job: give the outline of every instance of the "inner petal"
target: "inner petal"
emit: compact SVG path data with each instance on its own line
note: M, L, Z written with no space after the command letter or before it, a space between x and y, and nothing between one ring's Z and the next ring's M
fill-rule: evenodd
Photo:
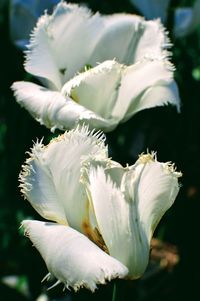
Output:
M117 98L118 92L120 85L122 73L124 66L119 64L114 61L106 61L98 66L80 74L75 77L64 85L61 93L65 96L71 97L73 100L86 108L96 113L102 117L107 118L111 117L112 109L114 106Z

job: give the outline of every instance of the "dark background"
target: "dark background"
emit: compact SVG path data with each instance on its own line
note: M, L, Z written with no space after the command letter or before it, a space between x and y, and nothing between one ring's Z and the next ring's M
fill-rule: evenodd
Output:
M118 300L152 301L179 300L200 300L199 288L200 284L200 249L199 244L200 214L200 90L200 49L200 28L189 36L179 39L175 39L171 36L174 45L172 49L173 53L172 60L176 67L175 76L179 88L182 104L180 115L171 107L157 108L143 111L139 113L126 123L121 125L113 132L107 135L111 155L113 159L124 164L133 164L139 154L147 149L157 151L158 161L172 161L176 163L177 169L183 172L182 185L179 195L174 205L163 218L155 234L159 238L178 247L180 260L171 272L164 270L147 279L143 279L133 282L118 281ZM27 217L40 218L28 203L24 201L19 192L18 183L18 175L26 156L25 152L29 150L36 138L44 138L44 144L51 139L52 135L45 127L41 126L24 110L19 107L14 98L10 89L11 84L17 80L23 80L26 76L23 66L23 53L11 41L9 33L9 0L0 8L0 103L0 300L5 301L22 301L35 300L47 287L39 282L47 272L41 257L19 230L20 222ZM67 292L63 293L60 286L48 292L49 298L53 300L63 300L64 296L69 296L65 300L112 300L113 282L105 286L101 286L95 294L82 290L76 294ZM105 14L119 12L139 13L128 1L110 0L92 0L84 2L94 11L99 11ZM194 1L171 1L167 26L170 33L172 33L174 8L178 6L191 5ZM4 276L18 275L18 282L12 289L2 281ZM23 287L28 286L28 296L24 292Z

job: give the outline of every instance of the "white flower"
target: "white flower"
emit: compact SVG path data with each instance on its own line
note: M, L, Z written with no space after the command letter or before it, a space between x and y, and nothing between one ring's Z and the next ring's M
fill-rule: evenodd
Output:
M79 127L53 140L49 145L45 146L40 143L35 144L20 176L22 191L24 195L41 216L50 221L45 222L33 220L26 220L22 222L26 234L31 240L42 256L49 271L47 278L52 275L57 278L56 284L61 282L67 287L71 287L77 290L83 285L94 292L97 284L116 278L136 279L144 273L148 262L151 238L156 227L164 213L173 203L179 190L178 178L181 174L176 172L172 164L158 162L153 154L142 154L134 165L124 168L119 164L109 159L103 137L98 133L89 132L87 127Z
M134 15L122 14L116 14L109 16L102 16L97 13L93 15L87 8L60 2L52 15L45 15L40 18L34 31L26 58L25 67L26 71L37 77L43 83L45 87L28 82L17 82L12 85L18 102L24 107L40 122L52 130L56 128L63 129L70 129L81 123L87 123L93 128L98 128L108 131L116 127L119 123L125 121L141 110L157 106L161 106L169 103L179 108L179 98L176 84L173 79L173 68L167 60L168 53L167 49L170 45L163 28L159 21L146 21L142 18Z
M130 1L145 17L146 18L150 20L153 19L160 18L163 23L165 23L167 18L167 12L170 2L170 0L130 0Z
M29 41L29 36L34 27L36 23L38 18L44 13L45 9L51 10L60 0L11 0L9 6L9 11L10 31L11 39L20 49L25 49Z

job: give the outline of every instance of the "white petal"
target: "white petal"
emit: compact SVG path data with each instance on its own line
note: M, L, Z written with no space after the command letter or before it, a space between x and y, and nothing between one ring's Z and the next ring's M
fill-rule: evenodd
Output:
M104 171L103 168L91 169L89 175L89 181L87 186L90 205L93 208L97 226L108 249L110 254L129 268L129 277L133 279L140 277L145 271L149 259L150 241L154 230L166 210L172 205L179 190L177 177L181 174L174 171L173 166L168 163L158 163L150 154L141 156L134 166L124 169L122 173L117 172L118 178L116 182L114 172Z
M30 158L27 159L25 165L22 166L22 170L20 174L20 183L21 191L31 204L38 213L46 219L55 221L61 224L67 224L67 220L66 218L64 209L58 198L56 188L49 168L45 165L45 161L43 157L43 145L40 143L36 143L32 149L32 153L30 154Z
M63 83L70 78L85 65L89 63L88 59L100 27L101 21L98 14L91 16L91 12L86 8L71 4L67 4L64 2L60 2L57 6L52 16L45 15L39 19L37 26L34 30L30 46L30 51L27 55L27 60L25 66L27 71L37 76L46 78L54 84L58 90L60 89ZM81 49L81 56L80 53L80 47Z
M62 129L60 130L73 128L79 123L88 123L93 125L93 129L96 125L96 129L97 128L111 127L112 125L109 121L105 120L91 111L86 109L82 106L76 103L66 96L64 97L61 93L54 91L49 90L45 88L35 84L27 82L16 82L12 85L12 89L14 90L17 101L21 106L28 110L31 115L38 121L42 124L49 128L53 131L57 128Z
M172 80L172 81L160 83L158 81L158 84L146 90L140 98L140 96L133 101L130 106L127 112L123 121L124 122L130 118L137 112L138 112L144 109L167 105L169 104L173 105L177 107L177 110L180 114L180 99L178 89L175 81Z
M140 17L135 15L123 14L116 14L108 16L102 16L103 22L103 27L101 28L101 32L98 39L90 58L90 64L94 66L98 62L102 62L106 60L111 60L116 59L119 63L128 65L134 62L135 55L135 51L137 47L138 41L142 38L144 27L144 20Z
M173 73L173 69L166 61L158 60L144 60L134 65L129 67L125 70L124 75L122 78L121 84L117 101L112 113L113 117L117 119L126 120L132 116L136 113L144 109L151 108L157 106L162 106L168 104L176 105L179 111L180 101L176 85L172 78Z
M167 58L170 54L171 53L167 51L172 45L169 40L168 35L165 29L161 23L159 19L144 22L144 29L140 39L139 39L134 58L135 62L136 62L143 59L144 58L157 59L163 59Z
M106 60L111 60L115 58L120 64L130 65L146 57L156 58L168 56L167 48L171 46L167 34L159 20L150 21L146 21L142 18L138 16L127 14L116 14L108 16L103 16L102 18L104 22L98 39L96 45L90 58L90 63L93 67L96 62L102 62Z
M117 259L129 268L128 278L135 279L142 275L148 263L149 255L149 246L146 237L143 233L137 220L133 218L132 213L135 209L135 203L127 201L119 187L110 177L110 175L106 176L104 171L100 166L97 170L91 169L89 177L88 192L90 199L91 207L93 207L99 231L100 232L109 251L110 255ZM113 173L107 171L108 175ZM121 182L121 179L117 180Z
M81 172L81 164L87 160L88 164L93 157L97 160L107 161L107 149L104 144L103 137L99 134L90 133L86 127L82 127L68 132L61 136L52 140L50 144L46 146L37 143L32 150L31 159L28 159L21 176L22 188L26 197L35 209L45 218L61 223L57 208L61 208L70 226L71 226L81 231L83 221L88 214L87 199L84 187L80 182ZM56 215L55 217L49 216L49 210Z
M175 171L173 164L169 163L161 163L156 160L152 155L149 154L145 155L141 155L137 162L133 167L133 175L135 178L136 185L134 193L134 198L137 203L138 211L138 216L144 230L147 236L149 243L157 225L165 212L171 207L179 191L178 177L180 177L181 173Z
M97 284L104 284L107 280L109 281L114 278L124 278L128 271L124 265L101 250L86 237L78 232L69 227L64 226L51 223L47 223L36 221L29 221L27 220L22 223L26 233L40 253L44 260L50 273L54 276L67 287L72 287L75 291L84 286L92 291L96 290Z
M165 23L167 15L167 11L170 1L171 0L130 0L143 15L148 19L162 18L161 19L164 24Z
M105 61L105 62L77 76L73 79L65 84L62 90L62 94L72 98L81 105L94 112L100 116L105 119L109 119L116 101L121 80L122 72L124 66L119 64L114 61Z

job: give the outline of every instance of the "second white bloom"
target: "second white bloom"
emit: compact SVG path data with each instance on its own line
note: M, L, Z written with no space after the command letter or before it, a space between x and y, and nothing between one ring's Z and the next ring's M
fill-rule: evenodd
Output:
M117 277L121 278L136 279L144 273L148 263L151 238L158 223L165 212L173 203L179 190L178 178L181 174L176 172L171 164L158 162L153 154L141 155L134 165L124 168L118 163L108 159L107 149L101 136L88 132L87 128L83 127L66 133L53 141L46 147L39 143L34 144L31 156L27 161L20 176L22 184L22 192L38 213L46 219L55 222L23 221L23 225L27 234L41 254L46 263L49 272L65 285L73 287L77 291L82 285L93 291L98 284Z
M109 131L115 128L120 122L124 122L138 112L144 109L171 104L179 108L179 98L176 84L173 78L173 69L168 60L168 50L170 43L159 20L153 21L146 21L139 16L124 14L117 14L109 16L94 15L86 8L61 2L56 8L52 15L45 15L40 18L33 33L26 59L25 66L26 71L37 77L43 83L44 87L28 82L17 82L12 85L18 102L24 107L40 122L52 130L56 128L63 129L69 129L74 127L79 123L87 123L93 128L103 129L105 131Z

